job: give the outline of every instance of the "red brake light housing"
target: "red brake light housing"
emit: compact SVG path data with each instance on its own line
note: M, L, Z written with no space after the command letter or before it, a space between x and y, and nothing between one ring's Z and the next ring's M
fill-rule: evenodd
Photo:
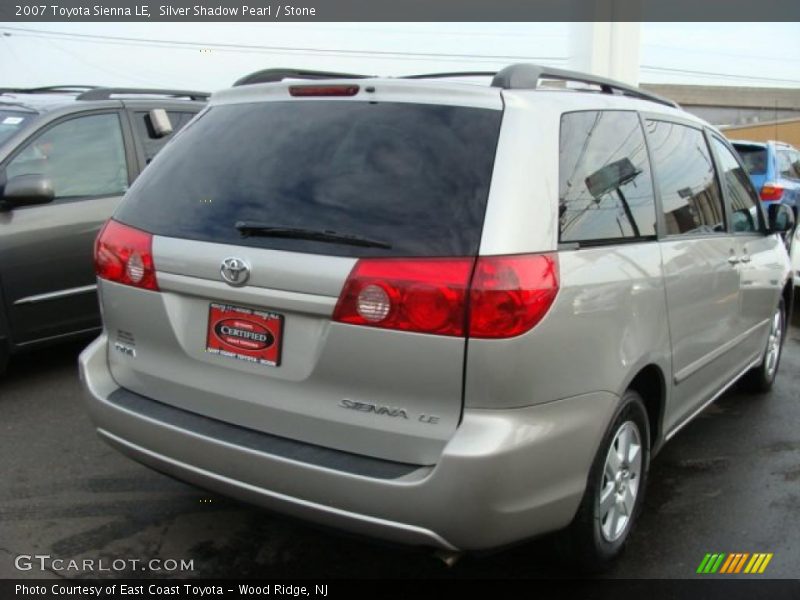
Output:
M334 321L365 326L458 337L491 338L507 338L519 335L531 329L544 317L556 297L559 285L558 262L555 253L471 258L423 258L419 259L375 258L359 259L343 288L333 316Z
M159 291L152 252L152 234L128 226L110 219L102 229L95 241L94 254L95 270L98 277L118 283L148 290Z
M294 85L289 87L290 96L298 97L342 96L349 97L356 95L360 89L358 85Z
M378 258L374 259L359 259L346 282L334 312L333 319L339 322L391 329L452 336L463 336L466 322L466 297L474 260L469 258L434 258L412 259Z
M536 254L489 257L482 257L478 259L472 281L470 293L470 313L469 336L473 338L506 338L518 336L528 331L541 321L555 300L559 287L559 278L557 254Z
M762 201L777 201L781 199L784 191L783 187L777 184L771 183L765 183L762 187L760 193L760 197Z

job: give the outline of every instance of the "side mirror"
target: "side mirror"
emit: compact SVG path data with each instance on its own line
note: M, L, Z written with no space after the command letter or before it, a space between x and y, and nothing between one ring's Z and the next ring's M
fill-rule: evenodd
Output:
M45 204L51 202L55 196L52 183L49 178L41 174L31 174L29 175L20 175L11 178L6 182L1 200L3 204L6 208L13 208L32 205Z
M163 109L157 108L149 111L148 116L152 132L154 138L161 138L165 137L173 132L173 128L168 113Z
M793 210L789 206L778 203L771 203L768 208L768 227L770 234L778 233L782 234L791 231L795 225L795 219Z

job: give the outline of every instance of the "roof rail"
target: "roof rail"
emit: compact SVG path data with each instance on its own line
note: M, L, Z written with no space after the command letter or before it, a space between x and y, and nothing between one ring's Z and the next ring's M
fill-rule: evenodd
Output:
M497 74L494 72L449 72L425 74L421 74L402 76L401 79L418 79L441 78L462 77L466 77L470 76L475 77L479 76L488 77L493 77Z
M505 68L495 74L491 86L506 89L538 89L540 79L553 79L567 82L571 81L590 84L599 86L602 92L608 94L619 94L647 100L673 107L680 107L677 103L666 98L614 80L579 72L553 68L532 64L515 64Z
M245 76L239 79L234 83L234 87L260 83L279 82L285 79L305 79L309 80L328 79L363 79L373 77L368 75L340 73L308 70L294 69L275 68L258 71Z
M56 85L52 86L46 86L30 88L0 88L0 93L12 93L21 94L30 93L34 94L41 93L80 93L98 88L97 86L85 85Z
M534 90L540 88L539 80L553 79L566 82L577 82L600 86L601 93L623 95L651 101L673 107L680 108L676 102L658 95L621 82L585 73L531 64L521 63L508 66L498 72L474 71L433 73L403 76L399 79L424 79L466 77L492 77L491 86L505 89L523 89ZM258 71L245 76L235 82L233 86L239 86L258 83L280 82L286 79L367 79L375 76L285 68L275 68Z
M109 99L115 95L153 95L166 96L175 98L184 97L193 100L198 100L205 101L210 97L210 92L204 92L181 90L157 89L135 88L95 88L84 92L77 96L76 100L100 100Z

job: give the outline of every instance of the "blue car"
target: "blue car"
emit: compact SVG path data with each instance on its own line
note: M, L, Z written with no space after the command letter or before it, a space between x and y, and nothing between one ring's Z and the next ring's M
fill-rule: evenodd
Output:
M755 187L759 192L762 202L767 203L779 202L794 207L796 212L800 202L800 151L788 144L774 141L763 142L743 141L732 141L733 145L740 155L744 164Z

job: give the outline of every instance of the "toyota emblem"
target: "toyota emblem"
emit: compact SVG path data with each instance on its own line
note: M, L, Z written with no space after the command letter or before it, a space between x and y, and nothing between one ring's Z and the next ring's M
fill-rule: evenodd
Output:
M232 286L241 287L248 281L250 274L250 266L242 259L234 257L228 257L223 260L220 269L220 273L225 282Z

